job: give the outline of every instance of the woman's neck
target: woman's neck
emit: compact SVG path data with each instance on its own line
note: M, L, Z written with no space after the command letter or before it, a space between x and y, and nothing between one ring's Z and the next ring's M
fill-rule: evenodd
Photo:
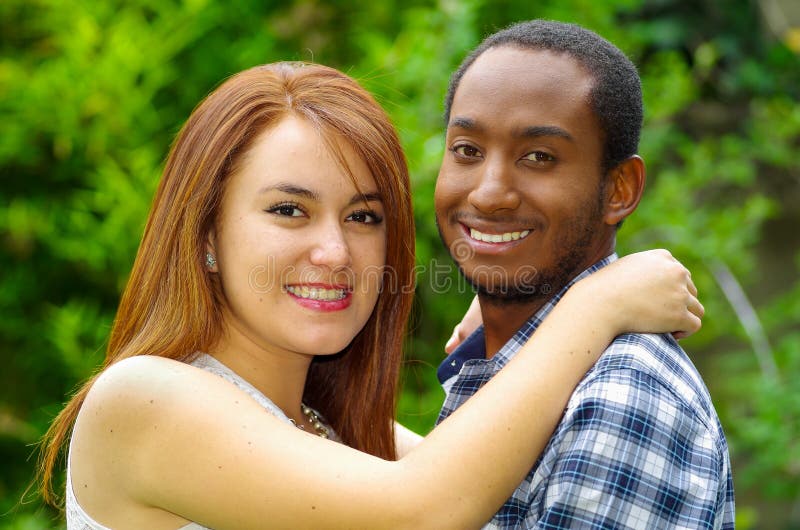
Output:
M227 333L208 353L232 370L261 392L280 408L287 416L300 424L305 424L307 420L300 407L309 367L314 356L288 351L271 351L261 347L239 333Z

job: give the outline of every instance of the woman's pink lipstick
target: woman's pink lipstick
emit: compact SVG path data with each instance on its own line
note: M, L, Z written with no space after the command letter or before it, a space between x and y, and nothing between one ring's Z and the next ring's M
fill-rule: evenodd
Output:
M330 312L343 310L349 307L352 302L352 291L348 286L313 283L314 284L294 284L285 286L285 290L292 299L302 307L316 311L325 312Z

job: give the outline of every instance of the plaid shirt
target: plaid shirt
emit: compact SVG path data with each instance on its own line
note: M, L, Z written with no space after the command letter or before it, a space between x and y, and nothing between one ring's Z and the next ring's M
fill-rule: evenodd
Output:
M673 528L734 529L734 494L727 443L708 392L691 361L670 335L627 334L617 337L576 388L551 439L531 471L490 522L487 528L559 529L564 528L606 529L654 529ZM565 292L568 286L538 311L493 358L486 360L483 331L481 327L440 365L438 373L447 395L438 423L451 414L507 363L522 346ZM573 282L616 260L613 254L582 273Z

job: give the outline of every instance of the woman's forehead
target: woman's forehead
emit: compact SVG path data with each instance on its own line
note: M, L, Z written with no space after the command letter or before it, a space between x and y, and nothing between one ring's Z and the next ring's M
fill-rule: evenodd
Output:
M314 191L321 196L339 191L345 193L357 191L367 194L379 192L371 172L364 160L343 136L325 131L302 118L288 116L260 133L242 157L233 180L252 188L260 189L272 187L279 183L288 183Z

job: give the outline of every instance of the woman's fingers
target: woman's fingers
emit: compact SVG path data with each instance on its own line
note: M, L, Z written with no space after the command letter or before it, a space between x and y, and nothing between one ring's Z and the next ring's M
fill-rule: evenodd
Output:
M694 283L691 278L691 273L689 273L687 279L687 287L689 291L693 296L697 297L698 293L698 291Z
M685 338L694 334L702 327L702 318L705 313L705 309L698 299L698 290L691 277L691 271L684 268L685 272L686 292L686 297L683 305L685 308L685 316L682 318L683 322L680 329L672 333L673 337L678 340Z
M697 332L702 326L702 318L705 312L704 307L696 296L696 289L694 289L694 293L689 296L685 303L685 315L681 329L671 334L678 340L688 337Z
M704 307L696 296L692 296L688 304L687 303L687 308L691 313L699 318L703 318L705 311Z

